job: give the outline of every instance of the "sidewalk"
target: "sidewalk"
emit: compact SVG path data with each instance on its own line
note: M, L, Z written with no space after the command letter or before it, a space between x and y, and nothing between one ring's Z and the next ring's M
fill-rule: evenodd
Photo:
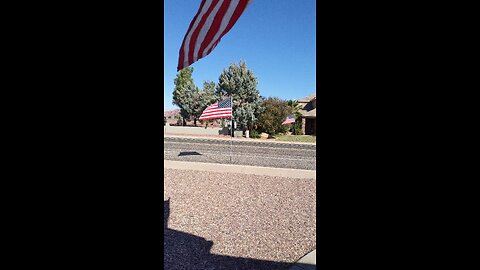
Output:
M291 270L315 270L316 268L316 249L314 250L303 257L298 261L293 266L288 269Z
M316 170L289 169L285 168L263 167L256 166L238 165L227 164L209 163L194 162L182 161L164 160L164 168L171 169L190 170L234 173L258 175L273 176L294 178L301 179L316 179Z

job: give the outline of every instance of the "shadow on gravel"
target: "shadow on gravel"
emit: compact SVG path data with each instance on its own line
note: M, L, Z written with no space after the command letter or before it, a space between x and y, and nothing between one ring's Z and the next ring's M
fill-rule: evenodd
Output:
M208 241L201 237L168 228L168 222L170 210L170 199L164 202L164 269L173 270L233 270L286 270L293 264L282 262L268 261L237 257L224 256L211 254L210 251L213 245L213 241Z
M190 151L192 152L180 152L178 156L182 156L197 155L202 155L202 154L195 151Z

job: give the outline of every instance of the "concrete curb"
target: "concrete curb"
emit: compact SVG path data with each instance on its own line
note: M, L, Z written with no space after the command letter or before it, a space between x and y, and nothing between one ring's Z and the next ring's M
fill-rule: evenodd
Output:
M246 174L261 175L283 177L295 178L304 179L316 179L316 170L310 170L292 169L282 168L262 167L254 166L238 165L224 164L212 163L190 162L180 161L164 160L164 168L171 169L190 170L205 171L220 172L237 173Z

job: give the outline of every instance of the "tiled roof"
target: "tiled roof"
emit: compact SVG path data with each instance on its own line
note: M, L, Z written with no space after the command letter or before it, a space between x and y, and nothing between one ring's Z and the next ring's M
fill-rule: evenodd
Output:
M306 97L304 97L298 100L298 102L302 102L303 103L313 101L311 100L316 99L316 93L312 94Z
M316 117L316 108L313 109L309 111L301 110L300 109L300 113L301 113L303 117Z
M303 117L309 118L313 118L316 117L316 100L316 93L312 94L297 101L302 104L302 108L299 112L301 113Z

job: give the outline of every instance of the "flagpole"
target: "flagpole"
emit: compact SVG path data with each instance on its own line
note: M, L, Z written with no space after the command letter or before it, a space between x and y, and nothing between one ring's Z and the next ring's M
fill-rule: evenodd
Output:
M230 161L232 164L232 153L233 137L234 133L233 118L233 94L231 94L231 105L230 103L232 111L231 116L231 132L230 149Z
M232 129L231 133L231 137L235 136L234 135L233 122L233 95L231 95L231 106L232 110L231 121L231 131Z

